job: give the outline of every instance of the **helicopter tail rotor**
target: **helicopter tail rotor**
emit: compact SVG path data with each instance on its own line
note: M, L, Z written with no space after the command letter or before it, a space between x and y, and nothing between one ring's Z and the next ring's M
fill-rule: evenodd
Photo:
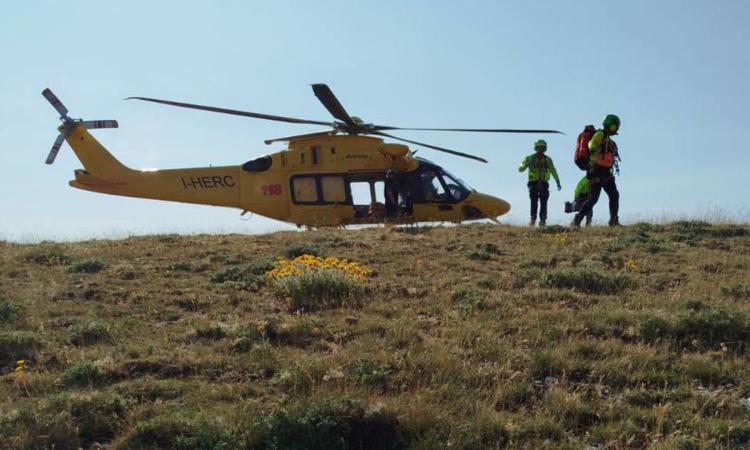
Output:
M68 110L55 94L49 88L45 88L42 94L53 107L60 115L60 120L64 123L59 127L60 133L55 140L52 146L45 163L49 165L54 162L61 147L64 141L77 126L82 126L87 129L118 128L119 126L116 120L107 120L85 121L78 119L73 119L68 116Z

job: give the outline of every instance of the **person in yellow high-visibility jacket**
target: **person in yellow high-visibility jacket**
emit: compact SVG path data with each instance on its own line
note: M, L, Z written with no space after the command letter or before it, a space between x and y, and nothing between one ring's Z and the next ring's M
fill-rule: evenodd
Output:
M574 202L565 202L565 212L568 213L579 211L582 205L588 200L590 192L590 184L587 177L584 175L576 186L574 193ZM592 221L593 214L593 210L592 208L585 217L586 221L586 226L590 226Z
M589 214L598 200L603 188L609 197L609 205L610 215L609 226L615 226L619 225L618 213L619 209L619 196L613 171L618 154L617 146L610 136L617 135L621 124L619 117L613 114L608 114L603 121L603 128L594 134L588 144L590 155L587 176L590 186L590 192L588 200L584 202L571 224L575 227L579 227L583 218Z
M530 226L536 225L537 211L539 208L539 226L545 226L547 217L547 204L549 196L549 184L550 174L556 181L558 192L561 188L560 181L552 159L544 154L547 149L547 143L543 140L537 140L534 145L535 153L526 157L518 168L520 173L528 169L528 180L527 184L531 203L530 212Z

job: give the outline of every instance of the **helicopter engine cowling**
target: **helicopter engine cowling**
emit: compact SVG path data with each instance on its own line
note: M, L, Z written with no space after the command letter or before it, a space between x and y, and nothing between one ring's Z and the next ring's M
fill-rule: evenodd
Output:
M400 144L382 143L378 148L379 152L387 156L396 157L402 157L406 156L409 152L408 146Z

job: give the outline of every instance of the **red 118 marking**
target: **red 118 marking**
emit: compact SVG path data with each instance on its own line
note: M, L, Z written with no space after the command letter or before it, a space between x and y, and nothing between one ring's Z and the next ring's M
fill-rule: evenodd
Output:
M263 185L262 187L263 195L266 196L272 196L281 195L282 193L282 186L279 184L274 184L270 185Z

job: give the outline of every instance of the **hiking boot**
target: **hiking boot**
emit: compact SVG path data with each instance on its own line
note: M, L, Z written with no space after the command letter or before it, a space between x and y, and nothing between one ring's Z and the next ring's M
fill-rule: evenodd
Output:
M570 225L570 227L575 228L580 228L580 220L576 218L574 218Z
M609 221L609 226L613 227L618 226L620 226L619 219L615 217L616 218L611 218Z
M536 219L531 219L529 223L529 225L530 227L534 227L536 224Z
M545 227L546 225L546 219L540 219L539 226L541 227Z

